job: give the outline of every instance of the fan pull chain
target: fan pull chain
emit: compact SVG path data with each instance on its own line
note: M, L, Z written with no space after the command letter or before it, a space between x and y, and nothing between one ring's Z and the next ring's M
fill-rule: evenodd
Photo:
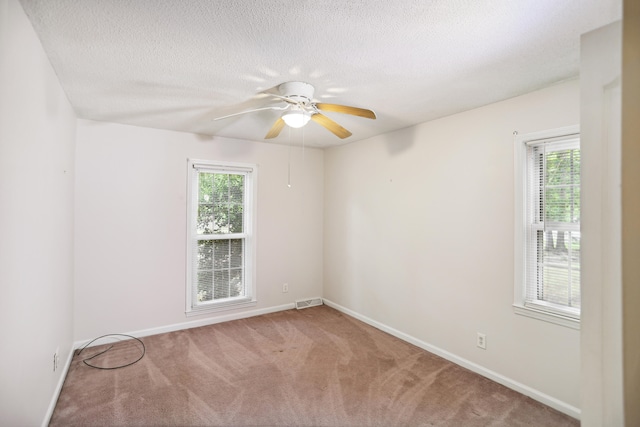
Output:
M305 127L303 127L302 130L302 157L301 178L303 181L306 180L305 165Z
M288 151L288 173L287 184L288 188L291 188L291 138L291 129L292 128L288 127L289 138Z
M302 128L302 162L304 166L305 160L305 127Z

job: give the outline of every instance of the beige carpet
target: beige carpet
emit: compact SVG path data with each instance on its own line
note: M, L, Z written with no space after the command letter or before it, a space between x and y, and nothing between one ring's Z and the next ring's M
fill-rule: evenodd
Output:
M146 356L135 365L116 370L96 370L83 364L82 359L98 352L98 347L90 348L74 358L51 421L51 426L163 426L564 426L579 426L578 421L487 379L325 306L294 310L143 338L146 348ZM110 367L136 358L139 349L131 339L90 362Z

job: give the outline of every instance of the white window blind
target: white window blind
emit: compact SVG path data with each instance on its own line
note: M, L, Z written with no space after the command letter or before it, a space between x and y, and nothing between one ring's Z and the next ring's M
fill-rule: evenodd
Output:
M580 221L580 177L581 171L579 134L576 126L572 127L516 137L516 277L514 305L517 313L574 327L579 327L581 294L580 283L580 256L581 244Z
M528 201L529 229L527 247L527 278L525 304L541 309L557 312L561 314L579 318L580 308L580 157L579 139L575 138L567 139L561 138L557 140L529 143L527 148L528 158Z
M218 163L190 162L190 181L191 189L188 254L189 262L187 312L233 306L254 301L255 292L252 286L252 258L253 192L254 170L253 166L243 166Z

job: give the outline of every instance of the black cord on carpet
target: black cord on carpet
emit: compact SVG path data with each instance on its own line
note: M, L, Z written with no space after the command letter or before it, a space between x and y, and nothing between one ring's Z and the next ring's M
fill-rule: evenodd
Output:
M139 342L142 347L142 352L139 358L132 362L112 367L103 367L94 365L88 362L88 361L109 351L114 346L112 345L106 349L87 358L83 359L83 363L88 366L96 369L107 370L111 370L123 368L134 364L141 360L144 356L146 352L146 348L143 342L139 339L135 337L129 335L123 334L108 334L96 338L90 341L82 347L76 351L75 355L80 355L88 346L98 340L103 338L119 336L128 338L133 339Z

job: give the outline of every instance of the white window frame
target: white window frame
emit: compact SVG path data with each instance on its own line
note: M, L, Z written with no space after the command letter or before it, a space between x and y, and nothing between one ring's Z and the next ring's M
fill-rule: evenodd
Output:
M249 164L195 159L188 159L187 184L187 219L186 294L186 316L194 316L214 312L252 306L257 304L255 264L256 244L256 231L257 181L258 169L256 164ZM195 295L196 284L195 263L194 242L199 239L196 230L196 219L198 207L198 173L203 170L213 172L226 173L242 173L245 177L243 220L243 233L234 234L232 238L242 238L244 242L244 267L243 278L245 282L245 295L240 297L227 298L198 305Z
M578 125L520 135L516 135L514 151L515 157L514 161L515 179L515 244L514 253L515 257L514 300L513 307L516 314L522 315L580 330L580 310L569 308L565 309L554 304L546 304L542 301L527 301L527 259L528 245L532 244L529 238L530 228L528 210L528 185L527 181L528 171L527 150L528 144L538 141L561 139L569 139L573 137L580 138L580 130Z

